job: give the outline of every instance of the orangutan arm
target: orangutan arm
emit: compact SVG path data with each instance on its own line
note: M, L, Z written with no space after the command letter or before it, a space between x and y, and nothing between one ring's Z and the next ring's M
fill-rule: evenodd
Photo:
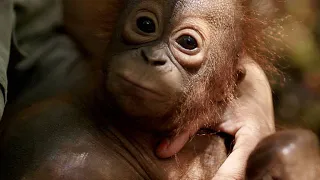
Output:
M238 85L239 96L232 102L229 105L225 112L222 122L217 130L231 135L235 137L235 145L232 152L216 174L215 179L244 179L246 163L249 156L259 141L265 137L275 132L271 89L267 78L262 69L252 60L249 58L240 63L245 68L246 74L242 82ZM183 133L170 140L169 146L165 148L160 147L156 150L158 154L167 156L179 151L180 149L198 129L198 125L190 125L195 127L188 129L194 129L194 131L186 131Z

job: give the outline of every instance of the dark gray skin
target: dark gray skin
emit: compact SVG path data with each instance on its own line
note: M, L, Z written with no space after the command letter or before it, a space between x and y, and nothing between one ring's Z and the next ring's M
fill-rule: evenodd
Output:
M226 157L226 150L223 140L217 136L196 136L176 157L169 160L159 160L154 154L153 149L157 142L157 136L149 133L134 132L124 133L120 132L111 126L104 128L99 127L90 120L87 115L83 113L72 104L61 101L55 101L40 104L28 110L27 116L21 115L16 122L11 124L5 132L1 142L1 165L0 174L1 179L78 179L76 180L85 179L95 180L110 179L198 179L198 177L209 179L214 175L214 173ZM210 169L210 171L203 171L203 169Z
M97 88L102 91L90 91L86 94L74 90L73 94L59 100L46 101L33 106L4 122L0 145L0 179L88 179L92 180L113 179L212 179L215 173L227 156L227 150L223 137L206 133L205 136L196 135L175 157L164 160L157 158L154 153L154 148L162 138L170 135L170 131L177 127L177 122L164 121L164 117L176 109L177 103L198 78L208 75L206 71L208 64L216 60L216 72L232 69L233 65L224 67L223 60L227 60L234 55L230 52L237 48L236 40L225 52L224 45L230 44L228 37L234 32L227 28L236 24L236 2L231 0L203 1L190 1L186 0L174 5L171 1L138 0L129 2L120 19L110 46L110 53L103 60L106 74L101 79L106 81L99 82ZM303 146L301 139L310 139L307 144L316 147L316 139L300 131L292 133L287 131L261 143L271 144L252 154L249 164L256 163L262 166L249 166L248 172L265 172L269 167L265 161L254 159L262 154L283 162L280 167L290 167L288 161L281 161L286 154L274 156L269 150L277 147L279 151L286 149L294 144L297 148L294 152L289 149L290 155L299 159L304 160L303 153L313 152L310 157L317 157L317 153L310 151L310 147ZM141 32L136 26L137 17L149 17L157 24L155 32L150 33ZM176 40L184 34L190 35L197 40L198 47L194 50L187 50ZM285 178L293 171L289 171L278 177ZM308 159L307 163L317 163L316 159ZM275 176L273 172L261 174L268 176ZM252 175L248 173L248 177L253 179L259 175ZM92 104L96 104L96 109L92 109ZM300 168L304 168L305 164L300 164ZM280 140L282 147L277 146ZM229 59L229 63L237 64ZM203 126L203 122L199 122L199 126ZM188 122L178 122L183 124Z

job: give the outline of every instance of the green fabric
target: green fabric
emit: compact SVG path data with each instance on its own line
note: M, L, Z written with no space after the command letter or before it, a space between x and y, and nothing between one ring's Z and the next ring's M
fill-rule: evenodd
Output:
M1 0L0 3L0 84L2 93L0 93L0 117L2 116L4 108L6 96L7 94L7 69L9 60L9 56L11 43L12 31L14 20L13 8L13 4L11 0Z
M40 52L48 52L48 48L44 45L48 43L48 39L54 39L52 37L54 33L54 27L57 27L62 24L61 0L0 0L0 89L3 93L0 93L0 119L2 115L7 97L8 84L7 75L7 71L10 55L11 42L13 42L13 46L18 50L21 56L15 56L11 57L10 61L19 62L15 68L19 71L24 71L33 67L36 65L37 61L42 61L42 57L37 57L38 54L44 54ZM15 84L23 83L18 81L8 83Z
M54 27L62 24L61 1L59 0L13 0L14 2L16 18L17 20L15 26L14 33L15 45L20 51L24 56L30 56L35 53L38 49L42 47L43 43L45 43L44 39L52 32Z
M10 71L9 82L9 109L17 111L34 103L67 91L75 86L84 76L87 66L80 58L80 54L73 41L67 35L60 31L56 31L62 26L61 0L14 0L16 19L15 27L13 35L15 49L19 51L22 56L18 56L20 58L14 66L14 72Z

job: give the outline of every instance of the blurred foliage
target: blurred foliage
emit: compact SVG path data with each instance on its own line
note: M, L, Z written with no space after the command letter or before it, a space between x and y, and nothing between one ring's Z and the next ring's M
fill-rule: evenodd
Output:
M284 74L285 80L283 84L274 86L274 96L276 120L277 120L279 124L286 126L297 126L309 128L320 134L320 9L318 0L287 0L285 10L290 14L292 19L295 19L290 23L284 25L285 32L284 43L288 46L285 57L280 63L280 69Z

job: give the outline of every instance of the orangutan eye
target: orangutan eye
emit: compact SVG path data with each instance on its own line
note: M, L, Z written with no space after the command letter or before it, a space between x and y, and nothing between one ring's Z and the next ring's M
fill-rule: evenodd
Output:
M198 44L196 39L193 37L189 35L184 35L180 36L179 38L177 38L176 42L182 47L185 49L189 50L193 50L197 48L198 48Z
M155 23L151 18L144 16L139 18L138 18L136 22L137 27L143 32L146 33L155 33L156 29L156 27Z

